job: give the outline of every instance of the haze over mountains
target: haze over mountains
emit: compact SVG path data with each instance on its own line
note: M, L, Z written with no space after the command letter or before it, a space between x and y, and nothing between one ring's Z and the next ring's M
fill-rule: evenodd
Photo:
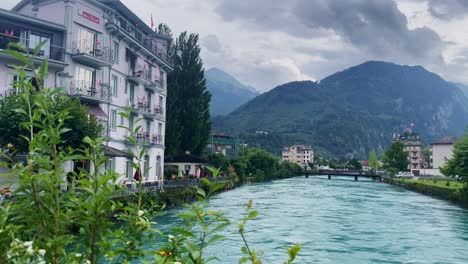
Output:
M419 66L403 66L385 62L370 61L334 74L318 82L306 81L287 83L257 97L237 109L225 117L213 118L214 131L224 131L233 134L241 134L248 144L261 147L278 154L283 145L298 143L311 144L317 151L336 157L349 157L366 158L372 148L380 152L389 145L394 134L402 133L409 128L411 123L415 124L415 131L420 133L425 144L429 144L434 139L452 134L460 135L468 123L468 99L457 85L448 82ZM268 130L268 134L256 132Z
M258 92L253 88L243 84L230 75L218 68L210 68L205 74L208 90L212 93L212 97L210 109L212 116L225 115L229 113L258 95Z

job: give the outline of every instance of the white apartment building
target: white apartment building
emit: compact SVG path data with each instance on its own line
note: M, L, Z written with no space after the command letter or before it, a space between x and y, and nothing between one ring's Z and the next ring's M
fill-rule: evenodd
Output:
M108 149L126 150L134 148L125 138L129 133L119 125L133 128L141 126L136 138L148 148L144 158L144 171L148 169L143 178L147 182L155 182L163 179L164 154L165 114L167 90L166 76L172 67L167 58L167 45L169 37L155 32L122 3L118 0L22 0L11 11L1 10L0 17L11 24L0 26L0 37L4 37L3 42L14 41L23 43L31 48L43 40L48 40L37 60L49 59L49 73L44 85L48 87L63 87L73 97L78 98L90 108L90 114L97 116L105 128L106 142ZM4 94L9 88L15 77L11 59L4 53L0 51L0 88ZM122 175L122 179L133 178L134 172L127 157L115 154L111 156L108 166ZM118 114L131 107L131 115L128 121ZM10 37L12 29L15 36ZM5 35L2 26L7 30Z
M457 142L457 138L453 136L448 136L432 142L431 145L431 165L433 169L439 169L445 165L446 161L452 158L453 156L453 145Z
M288 147L284 147L282 153L282 160L298 164L300 166L303 168L309 167L309 162L313 161L314 157L314 153L310 146L302 145L295 145Z

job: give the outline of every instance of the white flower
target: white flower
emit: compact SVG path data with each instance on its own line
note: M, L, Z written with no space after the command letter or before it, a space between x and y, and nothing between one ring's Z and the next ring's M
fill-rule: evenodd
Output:
M38 252L41 256L44 256L46 252L47 251L43 249L39 249Z
M169 241L173 241L175 238L176 237L172 235L168 235Z
M32 241L26 241L28 242L24 242L23 245L26 247L32 247L33 243Z
M78 258L82 257L82 254L81 253L77 253L74 255Z
M34 253L34 251L32 247L28 247L26 250L26 251L29 255L33 255Z
M144 211L140 210L138 210L138 216L140 216L140 217L144 215Z
M181 264L181 262L173 262L173 264Z

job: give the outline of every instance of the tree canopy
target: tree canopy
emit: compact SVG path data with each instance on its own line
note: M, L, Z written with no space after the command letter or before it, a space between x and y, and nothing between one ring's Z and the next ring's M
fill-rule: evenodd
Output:
M87 107L82 105L78 99L73 99L65 94L58 93L50 103L51 105L50 109L54 112L62 111L66 109L70 115L70 119L64 120L64 125L69 131L65 132L63 136L63 142L60 147L82 148L84 143L81 141L87 136L94 139L99 137L102 127L97 123L96 118L88 115ZM28 148L28 143L24 137L29 133L23 124L27 122L27 116L21 113L18 109L27 109L23 95L17 95L11 94L0 101L0 146L6 146L10 144L16 152L27 152ZM38 106L33 106L33 109Z
M382 158L383 167L393 174L395 174L401 171L407 170L408 163L407 162L407 154L404 150L404 144L401 142L396 141L392 143L390 147L386 150Z
M376 150L372 150L370 153L369 158L369 166L371 169L378 170L379 165L376 152L374 151Z
M447 176L453 176L457 175L461 177L467 184L468 180L468 130L463 137L454 145L453 152L453 157L449 160L448 160L446 164L441 170L442 173Z

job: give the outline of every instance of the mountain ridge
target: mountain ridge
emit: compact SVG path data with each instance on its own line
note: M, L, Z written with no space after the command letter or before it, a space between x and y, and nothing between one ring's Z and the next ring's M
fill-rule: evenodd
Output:
M225 115L251 99L258 95L258 92L250 86L246 86L229 74L218 68L211 68L206 71L205 75L208 90L212 93L212 99L210 109L212 116Z
M412 123L416 124L415 128L421 135L426 144L434 139L450 134L460 134L468 122L468 99L459 88L420 66L410 66L378 61L368 61L333 74L317 82L307 81L293 82L281 85L251 100L223 118L213 119L215 129L243 135L248 143L261 144L273 152L278 152L283 145L298 143L311 144L324 153L337 157L354 157L365 158L372 148L380 152L388 146L394 133L402 133ZM268 135L257 135L254 131L270 131Z

